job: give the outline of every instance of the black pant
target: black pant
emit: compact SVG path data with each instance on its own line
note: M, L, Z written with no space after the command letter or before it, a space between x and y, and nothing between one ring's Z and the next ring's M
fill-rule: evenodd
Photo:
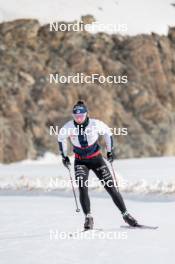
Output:
M90 202L88 192L88 186L87 181L88 183L89 170L92 170L103 184L105 188L112 198L115 204L123 214L126 210L126 208L122 197L118 190L115 186L112 176L109 169L102 156L100 154L99 156L89 159L82 159L84 160L75 159L74 168L75 166L75 176L77 183L79 187L80 202L83 210L85 214L91 213L90 212Z

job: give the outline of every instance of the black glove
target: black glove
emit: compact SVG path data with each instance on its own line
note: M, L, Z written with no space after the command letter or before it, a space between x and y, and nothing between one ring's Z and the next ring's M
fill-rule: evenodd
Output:
M63 156L62 161L63 163L66 168L67 168L71 165L70 160L68 156L64 157Z
M107 152L107 159L109 162L113 162L114 158L113 157L113 153L111 152Z

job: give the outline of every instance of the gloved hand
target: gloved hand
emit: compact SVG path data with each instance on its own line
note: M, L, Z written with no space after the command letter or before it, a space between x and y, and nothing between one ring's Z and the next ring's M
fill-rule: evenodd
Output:
M67 168L71 165L70 160L68 156L62 158L63 165Z
M111 152L107 152L107 159L109 162L113 162L114 158L113 157L113 153Z

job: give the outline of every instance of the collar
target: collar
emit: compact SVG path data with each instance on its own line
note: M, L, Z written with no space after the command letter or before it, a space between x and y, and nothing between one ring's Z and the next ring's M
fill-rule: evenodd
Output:
M74 121L74 125L78 128L83 128L84 131L87 126L88 126L89 122L89 117L87 117L85 121L83 122L85 123L79 124Z

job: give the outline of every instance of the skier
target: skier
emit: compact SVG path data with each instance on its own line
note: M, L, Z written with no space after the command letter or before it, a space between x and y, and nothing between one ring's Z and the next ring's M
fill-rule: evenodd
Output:
M106 143L107 153L107 159L109 162L113 162L113 145L112 134L108 126L100 120L94 119L89 118L88 114L88 110L86 106L83 101L78 101L73 108L73 119L65 124L60 130L58 137L59 148L62 156L63 163L67 168L71 165L69 157L67 155L67 140L69 137L73 147L73 151L75 155L74 168L76 181L78 185L79 191L80 204L81 204L85 217L84 229L93 229L93 218L91 214L90 203L88 192L88 186L87 184L88 180L89 170L92 170L96 175L103 183L106 190L112 198L116 206L117 206L121 213L125 222L131 226L136 226L137 222L128 212L126 208L125 204L121 195L116 187L109 169L100 151L100 147L97 141L100 134L103 134Z

